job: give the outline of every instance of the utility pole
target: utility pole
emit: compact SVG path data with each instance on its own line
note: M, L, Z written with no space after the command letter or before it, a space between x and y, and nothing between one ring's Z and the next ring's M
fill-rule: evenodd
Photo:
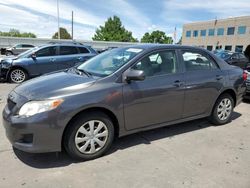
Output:
M72 37L72 41L74 39L73 34L74 36L74 25L73 27L74 21L74 12L72 10L72 33L71 31Z
M60 41L60 26L59 13L59 0L57 0L57 10L58 24L58 38Z

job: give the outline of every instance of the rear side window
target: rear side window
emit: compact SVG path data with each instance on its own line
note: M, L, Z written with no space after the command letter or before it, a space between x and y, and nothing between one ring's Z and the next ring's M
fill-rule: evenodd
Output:
M76 47L70 46L60 46L60 55L67 55L78 54L78 51Z
M56 55L56 46L52 46L54 47L47 47L40 50L36 52L36 56L39 57L54 56Z
M208 56L207 56L202 53L193 51L182 51L182 54L186 70L187 71L205 70L217 69L218 67L216 63Z
M23 44L22 47L25 48L31 48L35 46L31 45Z
M81 53L86 54L84 53L89 53L89 50L87 48L83 47L78 47L78 48L80 52Z

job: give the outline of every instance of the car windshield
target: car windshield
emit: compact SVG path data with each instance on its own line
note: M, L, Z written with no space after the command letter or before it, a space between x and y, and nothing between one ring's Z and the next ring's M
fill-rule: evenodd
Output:
M96 56L77 67L77 69L82 70L92 75L97 76L104 77L109 75L113 73L124 65L134 57L138 54L143 51L143 49L137 48L119 48L112 50L108 51Z
M36 51L39 47L36 47L32 48L24 52L19 54L17 57L18 58L23 58L27 57L32 54L32 52Z
M230 58L232 54L233 53L227 53L223 52L221 53L217 53L216 55L221 58L225 60L226 59Z

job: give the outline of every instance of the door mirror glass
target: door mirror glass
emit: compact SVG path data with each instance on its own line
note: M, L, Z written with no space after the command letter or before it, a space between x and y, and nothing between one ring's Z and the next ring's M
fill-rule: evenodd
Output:
M131 80L136 81L141 81L145 79L145 76L144 71L140 70L137 70L131 69L126 73L125 78L125 80L128 82L133 81Z

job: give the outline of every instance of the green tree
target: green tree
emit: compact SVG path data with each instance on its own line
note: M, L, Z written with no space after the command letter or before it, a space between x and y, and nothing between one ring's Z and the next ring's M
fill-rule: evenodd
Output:
M132 36L132 32L129 31L124 28L126 27L123 26L121 21L119 17L115 16L109 18L108 19L105 23L104 26L100 26L97 30L96 28L96 32L92 38L93 40L98 41L112 41L129 42L138 42L138 40Z
M9 32L1 32L0 30L0 36L13 37L19 37L32 38L36 38L36 35L32 33L29 32L28 34L27 32L21 33L19 30L15 29L10 29Z
M173 41L172 37L170 37L166 36L166 33L162 31L157 30L150 33L146 32L142 38L141 41L143 43L151 43L172 44L173 42Z
M65 28L60 27L60 39L72 39L72 37L71 36ZM52 39L58 39L58 32L56 32L52 37Z

